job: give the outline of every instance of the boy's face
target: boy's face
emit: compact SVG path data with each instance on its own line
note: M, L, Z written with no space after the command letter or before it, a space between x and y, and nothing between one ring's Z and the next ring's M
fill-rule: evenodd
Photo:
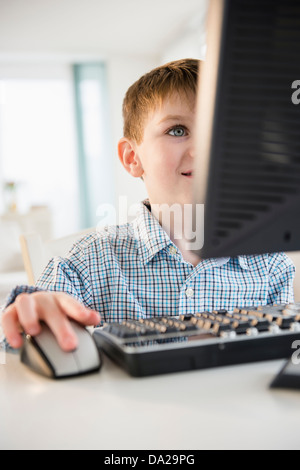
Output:
M194 158L195 97L187 98L178 94L168 98L148 116L145 123L143 140L139 145L122 138L119 144L119 156L126 169L134 176L138 177L142 176L146 187L149 199L151 204L166 204L171 205L175 203L187 204L192 202L192 186Z

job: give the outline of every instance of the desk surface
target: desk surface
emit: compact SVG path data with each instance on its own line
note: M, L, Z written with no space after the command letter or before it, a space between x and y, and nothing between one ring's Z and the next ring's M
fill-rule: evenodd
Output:
M0 364L0 449L102 449L106 450L123 449L169 450L232 449L300 449L299 427L300 417L300 391L268 389L269 383L285 361L274 361L187 372L144 378L132 378L105 357L100 373L59 381L55 381L38 376L21 364L17 354L5 353Z

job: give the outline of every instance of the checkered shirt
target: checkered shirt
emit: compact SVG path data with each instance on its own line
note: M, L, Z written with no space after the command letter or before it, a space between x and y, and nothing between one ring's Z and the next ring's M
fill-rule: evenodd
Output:
M202 260L196 267L183 259L182 255L144 203L141 203L137 217L133 222L118 226L110 226L89 234L76 242L66 258L56 257L49 262L38 281L36 287L18 286L10 295L7 304L11 303L20 292L31 292L38 289L54 291L62 291L68 293L87 306L100 312L102 319L100 323L167 315L193 314L199 311L209 311L222 308L231 310L235 307L254 306L270 304L284 304L293 302L293 283L295 268L290 259L283 253Z

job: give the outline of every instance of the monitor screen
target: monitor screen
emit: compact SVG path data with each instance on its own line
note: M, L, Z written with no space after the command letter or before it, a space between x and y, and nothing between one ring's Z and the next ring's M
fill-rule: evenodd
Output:
M194 186L194 208L198 204L204 204L204 246L194 251L203 258L241 255L300 250L300 0L210 0L207 28L207 58L200 64L199 87L197 106L197 137Z

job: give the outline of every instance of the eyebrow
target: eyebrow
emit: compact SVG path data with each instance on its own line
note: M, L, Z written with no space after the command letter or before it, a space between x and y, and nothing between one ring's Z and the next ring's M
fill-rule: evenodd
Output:
M186 120L187 118L187 117L180 115L168 115L166 116L157 123L160 124L164 122L172 120L175 121L179 121Z

